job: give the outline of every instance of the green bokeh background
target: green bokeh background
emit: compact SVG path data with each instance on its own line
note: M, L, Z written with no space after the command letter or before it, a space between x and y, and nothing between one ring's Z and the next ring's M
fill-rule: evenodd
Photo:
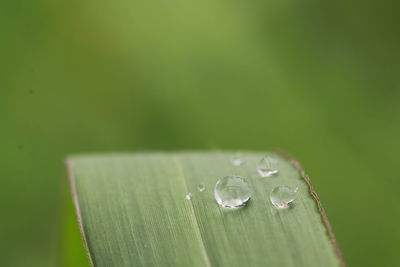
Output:
M0 224L0 266L60 266L64 261L59 253L65 238L63 231L66 218L67 184L63 161L66 155L80 152L115 151L213 149L248 150L270 150L279 147L295 155L308 171L323 202L349 266L400 266L399 192L398 155L400 148L400 71L399 3L394 1L357 1L274 0L270 1L208 0L130 0L104 1L5 0L0 3L0 189L0 205L2 212Z

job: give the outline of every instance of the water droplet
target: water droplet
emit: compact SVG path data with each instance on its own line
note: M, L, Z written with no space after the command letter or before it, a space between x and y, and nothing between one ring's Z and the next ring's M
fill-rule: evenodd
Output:
M276 159L274 159L268 156L267 156L263 158L262 159L259 163L257 169L257 171L261 177L270 177L278 173L279 171L276 167Z
M235 166L239 166L243 164L244 162L242 158L242 155L240 153L236 153L231 159L231 164Z
M277 186L271 191L270 196L270 200L273 205L278 208L285 208L289 207L294 200L295 200L298 189L297 187L294 189L291 188L286 186Z
M192 194L190 192L184 197L188 200L191 200L192 198Z
M251 196L251 187L249 183L248 183L246 179L240 176L230 175L218 180L215 186L214 191L214 195L216 200L218 204L224 207L231 208L235 208L243 206L250 200Z
M205 191L206 189L204 184L202 183L201 182L198 186L198 191L201 192Z

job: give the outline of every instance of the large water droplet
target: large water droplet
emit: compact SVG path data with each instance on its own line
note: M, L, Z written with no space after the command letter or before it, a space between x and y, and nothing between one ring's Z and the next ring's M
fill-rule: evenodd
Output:
M190 192L184 197L188 200L191 200L192 198L192 194Z
M204 184L202 183L201 182L198 186L198 191L201 192L205 191L206 189Z
M244 162L242 158L242 155L240 153L236 153L233 157L232 155L231 162L231 164L235 166L239 166L243 164Z
M276 167L276 159L274 159L268 156L262 158L257 167L257 171L261 177L270 177L278 173L279 171Z
M270 200L272 204L278 208L285 208L289 207L296 197L298 189L297 187L294 189L291 188L286 186L277 186L271 191L270 196Z
M251 186L244 177L231 175L230 176L226 176L218 181L215 186L214 191L214 195L216 200L218 204L224 207L233 208L244 206L250 200L251 196Z

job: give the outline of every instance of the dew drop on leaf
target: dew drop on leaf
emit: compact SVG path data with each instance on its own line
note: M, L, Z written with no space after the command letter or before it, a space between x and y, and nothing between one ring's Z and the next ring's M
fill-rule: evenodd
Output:
M231 208L235 208L243 206L247 204L251 197L251 187L245 178L240 176L230 175L231 176L226 176L217 181L214 190L214 195L215 199L220 206Z
M262 158L257 167L257 171L261 177L270 177L277 174L279 171L276 167L276 159L274 159L268 156L266 156Z
M290 206L292 204L296 197L298 189L297 187L294 189L291 188L286 186L277 186L271 191L270 196L270 200L273 205L278 208L286 208Z
M206 189L204 184L202 183L201 182L198 186L198 191L201 192L205 191Z
M243 164L244 162L241 154L240 153L236 153L236 154L232 156L231 160L231 164L234 166L239 166Z

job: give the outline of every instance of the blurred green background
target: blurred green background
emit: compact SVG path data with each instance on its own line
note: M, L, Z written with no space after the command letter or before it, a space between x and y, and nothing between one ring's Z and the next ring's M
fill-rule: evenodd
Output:
M155 150L222 149L270 150L279 147L293 154L304 166L312 178L330 219L349 266L400 266L399 192L398 155L400 148L400 65L399 4L394 1L357 1L273 0L269 1L183 0L129 0L106 1L5 0L0 3L0 158L0 199L2 214L0 222L0 266L59 266L68 186L63 162L66 155L79 152Z

